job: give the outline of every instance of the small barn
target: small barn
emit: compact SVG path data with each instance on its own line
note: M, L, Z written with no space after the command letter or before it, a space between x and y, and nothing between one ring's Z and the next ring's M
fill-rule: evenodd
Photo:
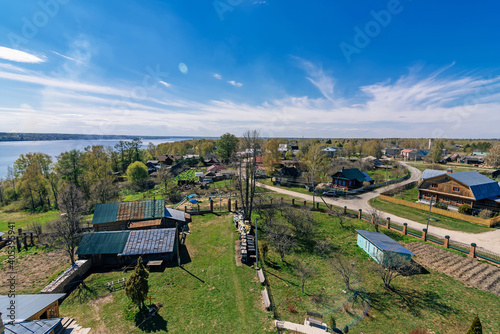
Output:
M169 262L173 260L177 253L178 239L176 228L163 228L161 229L154 229L123 231L93 232L84 235L76 253L80 259L91 259L94 266L123 266L135 263L140 255L144 262L151 261L162 261Z
M361 248L378 263L384 263L387 259L387 257L396 254L409 261L411 261L411 257L413 253L383 233L363 230L357 230L358 234L357 241L357 245Z
M6 295L0 295L0 311L2 320L4 324L15 322L15 324L22 322L34 320L58 318L59 316L59 299L63 298L66 294L28 294L24 295L16 295L12 298ZM14 305L14 309L12 312L12 305Z

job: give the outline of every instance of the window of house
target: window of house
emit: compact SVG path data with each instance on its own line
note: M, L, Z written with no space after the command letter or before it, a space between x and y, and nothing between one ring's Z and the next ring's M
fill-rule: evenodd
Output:
M438 185L436 183L432 183L431 186L431 188L435 188L434 189L438 188Z
M453 187L452 189L454 190L452 191L459 192L460 188L458 187Z
M101 229L104 231L108 231L108 227L106 226L105 226Z

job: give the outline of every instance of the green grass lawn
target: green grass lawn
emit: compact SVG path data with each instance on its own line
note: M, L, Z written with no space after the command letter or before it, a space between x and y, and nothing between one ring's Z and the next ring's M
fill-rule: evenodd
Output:
M443 274L432 270L428 273L404 277L398 277L393 280L394 291L387 290L383 287L381 278L375 274L371 267L376 263L356 245L356 229L374 230L372 225L356 219L349 219L342 228L334 218L318 213L314 213L317 220L318 234L328 239L335 247L334 251L343 250L351 261L355 261L358 274L352 285L353 290L361 289L363 297L348 301L354 292L345 289L339 274L333 270L327 259L315 254L299 243L294 253L285 256L285 262L281 262L278 254L270 250L266 258L265 265L266 277L270 285L279 319L299 323L303 323L307 311L323 314L323 321L328 323L331 316L335 318L337 328L342 328L347 324L358 322L349 328L349 333L408 333L416 329L427 329L434 333L465 333L475 314L479 314L485 333L495 333L500 326L500 318L490 311L499 305L500 300L498 296L469 287ZM314 266L317 274L305 282L305 294L301 292L301 281L294 273L293 264L296 258ZM380 229L395 240L405 242L415 242L413 238L391 231ZM367 307L369 301L368 315L360 320L360 317Z
M382 200L378 197L370 200L369 204L379 210L387 212L398 216L404 218L424 224L427 224L428 215L428 211L426 211L389 202ZM481 233L491 231L494 229L488 227L452 218L433 213L431 213L431 218L429 225L453 230L471 233ZM431 229L429 233L433 233ZM438 219L437 221L431 219Z
M365 172L373 179L376 180L381 180L378 182L385 182L386 178L390 180L397 179L398 177L396 173L396 170L390 169L386 171L387 170L380 169L377 169L373 170L369 170ZM400 176L400 177L404 176L404 174Z
M261 333L272 327L271 313L265 311L261 305L260 286L256 278L255 270L247 266L238 267L235 263L235 241L237 237L230 215L206 215L194 217L190 227L191 232L186 241L187 255L183 252L184 269L177 267L168 268L162 273L150 272L150 293L153 298L152 302L164 305L152 322L138 330L134 319L134 309L130 304L123 290L111 293L104 288L104 283L126 277L131 273L115 272L91 274L62 304L60 308L62 316L75 317L82 327L91 327L97 332L126 333L135 329L134 333L216 333Z
M55 220L60 217L60 210L51 210L46 212L40 213L30 213L26 211L12 212L6 212L0 210L0 231L5 232L9 230L8 223L15 223L15 230L17 234L17 228L23 228L21 229L26 230L29 223L34 222L40 223L43 227L47 222Z
M418 190L416 184L415 186L411 188L399 193L393 196L396 198L412 202L414 201L418 201Z

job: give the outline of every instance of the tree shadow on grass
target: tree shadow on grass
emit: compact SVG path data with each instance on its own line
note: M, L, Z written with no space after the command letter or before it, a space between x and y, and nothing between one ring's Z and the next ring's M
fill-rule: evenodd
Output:
M144 308L139 311L135 315L135 325L143 331L148 333L161 331L168 332L168 328L167 327L168 323L162 316L158 314L159 306L154 305L150 308ZM153 309L154 311L150 313L150 309Z
M444 316L457 312L457 310L447 305L438 293L431 291L420 291L413 289L394 287L391 289L384 293L369 293L370 304L372 308L377 310L382 313L390 308L390 306L397 305L404 310L406 310L416 317L421 316L421 312L425 310Z
M296 287L299 287L299 285L292 282L288 280L282 278L273 273L268 271L264 269L264 271L266 274L267 275L271 275L287 283L288 284L292 285Z

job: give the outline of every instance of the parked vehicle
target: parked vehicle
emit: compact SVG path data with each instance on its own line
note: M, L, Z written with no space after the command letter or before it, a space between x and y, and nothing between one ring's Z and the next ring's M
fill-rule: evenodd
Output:
M330 190L331 191L326 191L321 194L324 196L330 196L332 197L337 195L336 191Z
M213 183L213 180L211 179L206 178L202 180L202 182L207 183Z

